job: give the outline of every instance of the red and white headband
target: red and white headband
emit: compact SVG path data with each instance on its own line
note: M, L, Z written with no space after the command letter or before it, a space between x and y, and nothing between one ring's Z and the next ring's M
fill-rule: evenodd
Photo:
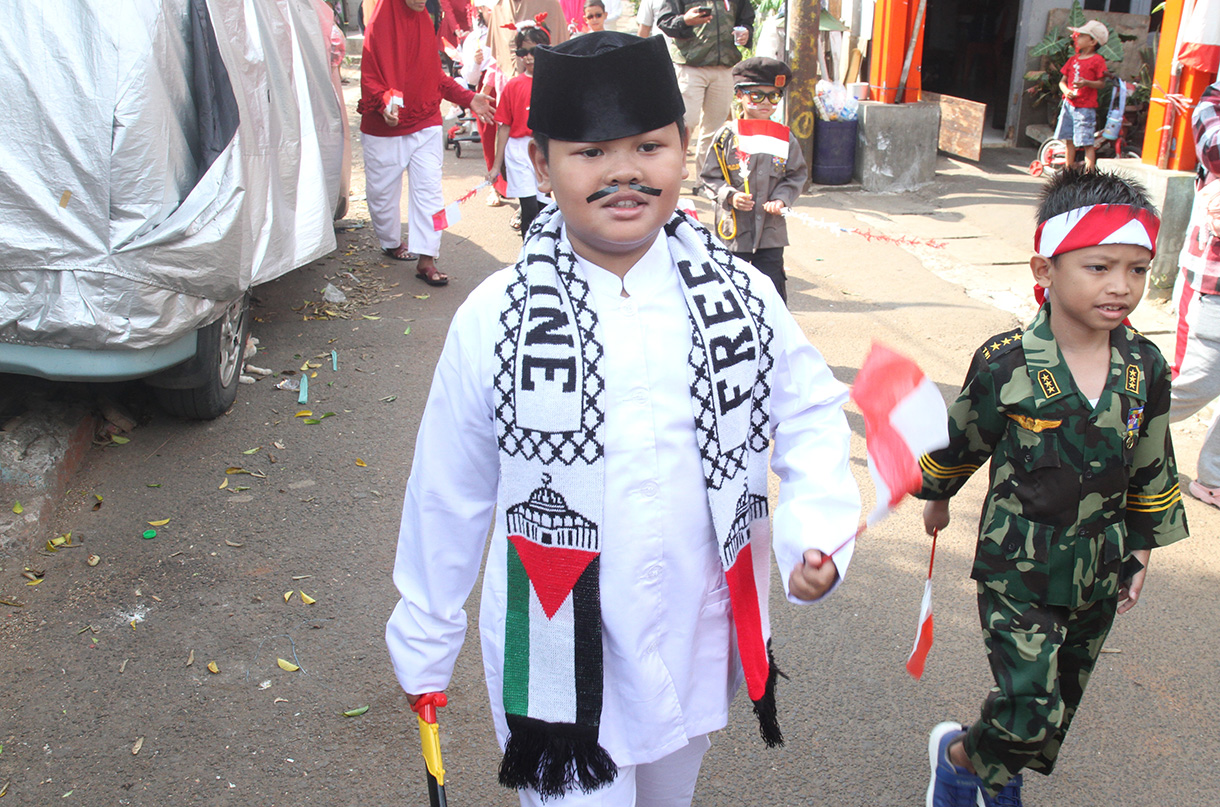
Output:
M1079 249L1106 244L1130 244L1145 247L1155 255L1155 247L1160 224L1159 218L1149 211L1125 205L1093 205L1074 209L1052 217L1039 225L1035 232L1034 246L1035 252L1048 258Z

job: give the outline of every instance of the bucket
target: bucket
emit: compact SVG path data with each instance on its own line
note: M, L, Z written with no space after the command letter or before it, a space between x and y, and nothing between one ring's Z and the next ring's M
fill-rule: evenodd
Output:
M853 82L846 85L848 92L858 100L868 100L869 88L868 82Z
M825 121L818 119L815 124L812 175L813 182L822 185L842 185L851 181L854 171L854 161L857 133L857 121Z

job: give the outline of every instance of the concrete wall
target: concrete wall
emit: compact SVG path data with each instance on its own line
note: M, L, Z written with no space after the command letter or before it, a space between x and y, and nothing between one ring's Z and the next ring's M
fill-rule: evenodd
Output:
M1148 189L1150 197L1161 213L1161 224L1157 241L1157 253L1150 267L1150 275L1147 294L1155 298L1166 298L1171 291L1178 269L1178 257L1184 242L1194 197L1194 173L1166 170L1144 164L1138 159L1103 159L1098 161L1099 168L1119 171L1139 181Z
M867 192L896 192L914 189L934 181L940 117L939 106L931 103L893 104L865 101L860 104L854 177Z

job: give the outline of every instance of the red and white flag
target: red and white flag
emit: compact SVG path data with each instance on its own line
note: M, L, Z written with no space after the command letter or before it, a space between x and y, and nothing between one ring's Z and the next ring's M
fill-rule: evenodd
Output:
M933 642L932 587L932 575L937 537L934 531L929 567L914 646L905 666L909 674L918 679L922 676L927 658Z
M459 206L459 202L453 202L432 216L433 226L435 231L440 231L452 226L460 221L462 216Z
M1220 65L1220 0L1188 0L1179 31L1177 45L1177 61L1184 65L1206 72L1215 73Z
M745 155L766 154L781 159L786 159L789 152L789 128L773 120L742 119L736 120L737 128L737 143L738 151Z
M912 360L875 342L856 378L850 396L864 415L869 472L877 489L877 505L866 521L870 526L882 519L908 494L920 489L923 482L918 460L922 454L948 445L947 408L939 391Z

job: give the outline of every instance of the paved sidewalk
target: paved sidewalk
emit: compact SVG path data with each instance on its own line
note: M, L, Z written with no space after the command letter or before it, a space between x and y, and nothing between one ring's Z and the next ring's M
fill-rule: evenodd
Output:
M815 185L813 194L802 197L799 208L811 207L823 215L830 209L850 215L869 230L889 236L934 239L945 244L940 249L922 245L902 246L939 277L962 287L968 295L1014 314L1022 323L1030 321L1036 311L1029 261L1033 251L1034 212L1043 180L1030 176L1026 168L1035 155L1034 149L984 148L979 164L939 154L935 183L917 191L898 194L865 193L857 184L834 188ZM1172 355L1175 319L1167 304L1169 290L1148 289L1132 319L1135 326L1156 342L1167 357ZM794 244L800 244L809 228L795 221L788 228ZM861 237L853 235L842 235L843 240Z

